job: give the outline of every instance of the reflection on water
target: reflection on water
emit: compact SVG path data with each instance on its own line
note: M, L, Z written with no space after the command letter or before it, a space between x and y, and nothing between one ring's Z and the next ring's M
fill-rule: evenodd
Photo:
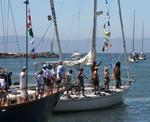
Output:
M89 111L77 112L69 112L55 113L49 118L49 122L149 122L150 120L149 116L150 110L150 100L149 98L144 100L140 99L135 99L129 98L129 99L127 98L124 103L118 105L105 109Z
M108 109L104 109L91 111L75 112L58 113L55 113L50 117L49 122L109 122L107 121L112 122L122 122L124 121L126 116L128 116L128 113L126 109L127 109L127 105L123 103L124 104L121 104L111 107Z

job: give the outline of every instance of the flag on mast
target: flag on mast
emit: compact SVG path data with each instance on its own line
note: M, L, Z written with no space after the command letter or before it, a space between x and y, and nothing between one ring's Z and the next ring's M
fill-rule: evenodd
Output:
M28 3L28 9L27 22L27 27L30 37L34 38L32 37L34 36L33 33L31 20L30 8Z
M27 28L29 36L32 38L30 42L33 46L32 50L31 48L31 53L32 59L35 59L35 48L33 44L34 44L34 36L32 28L31 17L30 11L29 0L27 0L23 3L27 4Z

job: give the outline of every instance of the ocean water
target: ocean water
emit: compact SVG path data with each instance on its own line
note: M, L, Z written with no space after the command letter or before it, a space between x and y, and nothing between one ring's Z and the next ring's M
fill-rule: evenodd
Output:
M80 112L69 112L63 113L63 112L58 114L54 113L50 116L49 117L49 122L150 122L150 115L149 117L150 109L150 54L146 54L146 60L143 61L139 61L138 63L129 63L129 67L132 74L135 78L136 82L132 83L125 100L124 103L105 109L88 111ZM5 67L11 71L13 72L12 78L13 82L18 82L19 80L19 74L21 70L21 67L25 65L25 59L0 59L0 67ZM122 72L122 76L126 76L126 72L124 72L125 68L124 58L122 54L115 54L109 55L111 54L106 54L100 55L101 54L97 55L98 62L102 60L102 64L100 66L99 70L102 71L104 66L108 66L110 70L116 61L120 61L122 65L121 68ZM39 64L38 66L38 70L40 70L42 65L41 63L47 60L56 60L54 59L46 59L42 58L44 59L37 59L35 60L29 59L29 83L32 83L31 84L35 83L34 78L35 67L34 66L35 62ZM65 54L64 56L64 60L69 59L70 59L71 54ZM84 67L85 69L85 74L88 76L89 72L88 68ZM103 80L100 80L100 84L103 85ZM102 74L100 72L100 78Z

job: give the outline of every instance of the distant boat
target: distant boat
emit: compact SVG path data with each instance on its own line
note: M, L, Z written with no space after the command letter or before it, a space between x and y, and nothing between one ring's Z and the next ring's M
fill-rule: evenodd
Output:
M132 48L132 52L128 58L129 62L136 63L134 62L138 62L138 54L136 53L135 52L134 44L135 40L135 10L134 10L133 23L133 38L132 43L133 41Z
M127 92L129 88L129 86L127 85L122 85L120 90L114 87L116 86L110 86L110 92L106 92L103 90L98 91L100 92L100 93L96 95L93 92L94 87L90 84L86 84L85 86L84 84L85 90L85 96L83 96L80 92L78 96L77 94L73 92L77 90L75 89L78 88L78 85L71 86L73 87L71 88L75 90L70 90L71 93L69 98L64 92L64 95L61 96L60 100L56 106L54 111L56 112L60 112L65 111L65 112L70 111L81 111L97 109L106 108L123 102L125 98ZM97 16L98 16L97 11L97 0L93 0L94 8L93 27L93 34L92 38L91 49L89 53L84 57L78 60L71 61L65 60L67 61L63 61L63 64L70 67L75 67L80 64L81 66L84 65L85 67L89 67L86 65L92 65L93 61L97 60L96 59L96 34ZM118 4L120 7L120 1L118 0ZM125 54L126 63L127 62L127 58ZM121 9L118 10L121 12ZM119 20L122 21L122 19ZM123 40L125 41L124 38ZM126 54L126 51L125 52Z
M80 59L82 55L79 51L75 51L73 52L71 57L72 57L76 60Z
M143 48L144 36L144 21L143 23L142 36L142 50L139 56L139 60L145 60L146 59L146 55L144 53Z

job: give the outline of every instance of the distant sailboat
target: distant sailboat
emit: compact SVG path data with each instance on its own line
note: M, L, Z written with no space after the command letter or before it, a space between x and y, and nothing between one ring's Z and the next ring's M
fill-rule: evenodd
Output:
M143 47L144 35L144 23L143 21L143 25L142 28L143 26L142 31L142 50L139 56L139 60L145 60L146 59L146 55L144 54Z
M133 23L133 34L132 47L132 52L128 58L129 62L135 63L133 62L138 62L138 56L135 52L134 41L135 43L135 10L134 10Z

